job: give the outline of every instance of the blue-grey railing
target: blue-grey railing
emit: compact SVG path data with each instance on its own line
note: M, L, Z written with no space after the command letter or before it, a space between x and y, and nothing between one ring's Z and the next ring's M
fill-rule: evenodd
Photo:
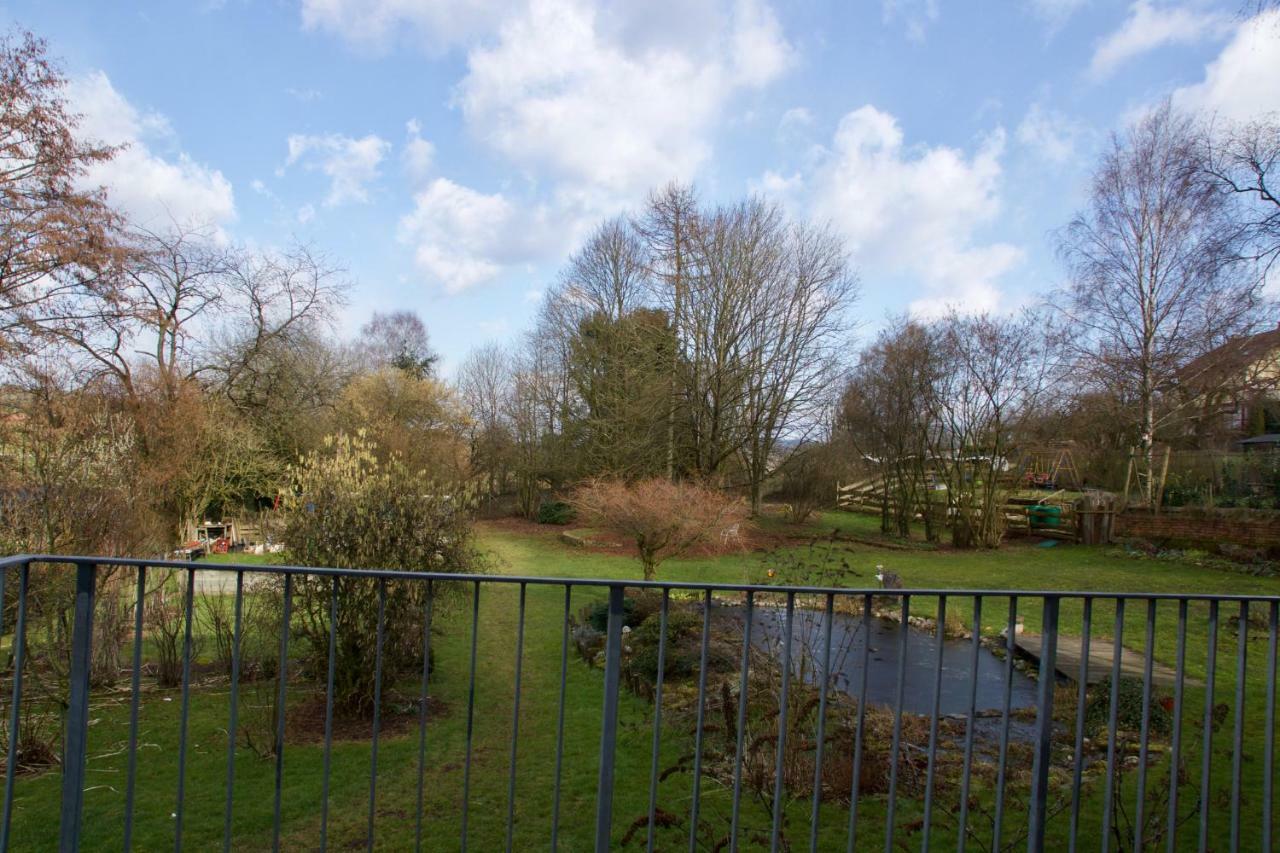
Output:
M879 840L868 834L858 811L866 732L871 639L862 642L856 698L846 849L898 849L899 773L912 601L936 599L934 666L920 839L928 851L934 822L947 601L972 600L968 703L962 749L957 844L962 851L970 841L971 777L975 759L977 677L985 603L1008 602L1006 638L1017 638L1020 603L1039 601L1041 644L1037 665L1026 849L1044 850L1051 820L1066 812L1056 831L1069 850L1146 849L1148 773L1158 604L1177 606L1172 729L1167 753L1174 769L1183 758L1189 604L1207 605L1207 636L1195 838L1180 811L1178 772L1172 771L1160 849L1225 849L1209 829L1223 808L1213 784L1217 665L1221 609L1235 609L1238 637L1231 731L1228 849L1273 850L1277 657L1280 596L935 589L894 590L525 577L81 557L24 555L0 559L0 615L12 605L7 744L0 851L10 849L27 646L29 585L32 566L73 567L75 580L65 734L61 759L60 850L112 844L104 835L115 827L83 825L95 597L100 566L126 567L136 571L129 720L122 840L126 851L133 843L146 580L152 568L185 573L181 687L174 820L174 849L182 849L197 573L232 573L236 579L222 849L231 850L245 575L272 575L283 579L283 627L289 626L294 580L298 576L373 579L378 583L375 684L365 842L374 847L386 596L389 581L428 584L418 718L415 848L432 849L431 835L424 836L424 789L434 583L462 584L471 588L469 665L459 847L467 849L481 588L503 584L519 590L504 848L514 849L516 772L527 591L532 585L564 588L550 848L558 848L572 595L575 587L608 593L593 848L600 852L619 842L612 814L618 739L626 590L654 590L662 595L650 752L646 849L654 850L669 615L673 592L697 593L702 613L687 848L698 850L709 651L716 595L741 605L742 642L737 681L740 697L746 696L756 618L763 595L783 599L778 712L770 831L751 840L774 851L785 845L781 825L795 618L799 603L824 616L818 670L822 673L814 745L813 797L805 836L809 850L820 849L818 829L831 684L832 625L837 600L852 600L867 617L876 602L899 613L898 664L885 816ZM1101 832L1087 838L1082 820L1086 699L1095 605L1112 602L1111 671ZM1140 750L1130 787L1116 766L1126 606L1145 606ZM1063 602L1081 604L1080 654L1072 721L1054 723L1055 694L1062 680L1056 659ZM992 835L983 848L1003 851L1011 739L1014 653L1005 654ZM336 581L329 602L329 636L319 848L328 844L334 705L335 626L341 602ZM1259 760L1245 748L1246 717L1255 721L1261 712L1261 804L1256 825L1247 826L1241 811L1244 763ZM1265 696L1261 707L1246 707L1251 607L1266 613L1263 627ZM745 842L741 823L747 701L738 700L729 850ZM1071 743L1069 798L1047 813L1055 733ZM284 775L285 713L275 720L272 846L281 845L281 800ZM290 630L280 630L277 708L286 707ZM1132 805L1132 838L1120 838L1114 811Z

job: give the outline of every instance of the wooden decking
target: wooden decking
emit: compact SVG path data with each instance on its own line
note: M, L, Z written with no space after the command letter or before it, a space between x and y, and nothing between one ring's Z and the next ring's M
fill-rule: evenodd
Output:
M1088 684L1096 684L1111 674L1114 662L1114 645L1109 639L1093 638L1090 645L1086 679ZM1077 680L1083 655L1082 642L1079 637L1058 635L1055 670L1062 676L1073 681ZM1122 646L1120 666L1122 677L1144 678L1145 658L1143 653ZM1042 636L1021 632L1017 637L1016 648L1019 653L1039 663L1042 650ZM1153 660L1152 673L1152 684L1172 688L1176 683L1176 670ZM1199 685L1198 681L1185 677L1184 685Z

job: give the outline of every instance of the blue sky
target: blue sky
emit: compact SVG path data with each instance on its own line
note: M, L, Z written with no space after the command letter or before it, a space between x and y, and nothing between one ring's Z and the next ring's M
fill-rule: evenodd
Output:
M1233 121L1280 110L1280 11L1249 18L1242 2L1062 0L1015 2L764 0L472 0L230 0L199 2L0 2L0 18L45 36L73 80L69 94L89 134L129 149L92 175L139 221L161 223L167 216L212 223L230 240L268 247L299 237L344 265L355 285L341 324L352 334L373 310L417 309L451 370L473 344L520 335L564 258L601 218L639 206L649 189L674 178L691 181L709 203L755 192L775 198L795 215L825 222L845 237L864 288L856 319L869 332L890 313L1014 308L1061 281L1051 235L1082 202L1092 161L1110 133L1162 98Z

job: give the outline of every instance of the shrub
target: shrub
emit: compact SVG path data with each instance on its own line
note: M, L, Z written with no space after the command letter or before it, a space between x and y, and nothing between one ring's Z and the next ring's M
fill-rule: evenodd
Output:
M1138 678L1121 677L1118 685L1117 702L1117 728L1124 731L1139 731L1142 725L1143 695L1143 681ZM1111 691L1111 679L1108 675L1094 687L1086 707L1085 720L1089 731L1099 736L1106 732L1109 722ZM1151 733L1160 736L1167 736L1172 731L1172 716L1160 700L1160 696L1153 691L1149 708L1150 718L1149 723Z
M608 601L602 601L590 607L585 620L595 631L602 633L606 631L608 618ZM624 617L623 622L624 626L630 626L634 627L637 621L635 617L636 609L636 601L631 598L625 598L623 604Z
M577 515L572 505L564 501L546 501L539 505L536 521L540 524L559 525L567 525L574 521Z
M668 613L667 634L663 671L665 679L690 677L696 674L700 660L702 616L690 610L674 609ZM650 683L656 682L658 652L661 622L660 616L655 614L647 619L634 630L628 641L634 651L628 663L629 671Z
M246 576L241 606L240 675L241 681L274 678L278 664L278 647L282 605L277 588L264 578L252 579ZM233 672L235 652L235 605L234 586L224 591L200 592L197 614L205 634L213 641L213 659L224 674L230 676Z
M778 473L778 484L771 494L772 498L786 502L788 509L788 520L794 524L803 524L812 513L835 502L837 482L839 478L840 456L831 445L813 443L797 448L786 461Z
M186 572L171 571L150 595L150 600L144 603L144 618L157 658L157 683L162 688L172 688L181 684L186 640L186 595L188 576ZM200 632L192 630L191 660L197 660L202 646L202 638Z
M291 471L292 486L286 512L283 539L288 559L300 565L461 573L480 570L480 561L472 545L469 503L455 488L408 469L394 453L380 461L372 444L359 434L329 437L321 450L310 455ZM371 713L375 694L376 627L381 586L375 579L339 578L334 701L348 712ZM393 684L398 677L420 669L428 589L427 583L392 581L385 584L384 684ZM300 577L295 580L295 603L300 625L295 628L306 648L306 669L313 674L327 672L330 599L334 581L330 578Z
M630 484L619 480L594 480L578 490L573 502L578 511L597 525L635 541L645 580L653 580L660 563L667 558L679 555L700 544L710 541L739 524L745 515L742 504L718 491L687 482L673 483L661 477Z

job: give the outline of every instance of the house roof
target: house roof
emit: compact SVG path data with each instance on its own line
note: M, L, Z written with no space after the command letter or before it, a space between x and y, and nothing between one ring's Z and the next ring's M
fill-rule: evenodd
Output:
M1239 443L1243 445L1258 445L1275 444L1280 445L1280 433L1271 433L1269 434L1264 434L1240 440Z
M1251 335L1234 338L1191 361L1179 371L1184 380L1194 383L1201 377L1226 378L1225 374L1234 374L1247 369L1270 357L1280 349L1280 324L1271 329Z

